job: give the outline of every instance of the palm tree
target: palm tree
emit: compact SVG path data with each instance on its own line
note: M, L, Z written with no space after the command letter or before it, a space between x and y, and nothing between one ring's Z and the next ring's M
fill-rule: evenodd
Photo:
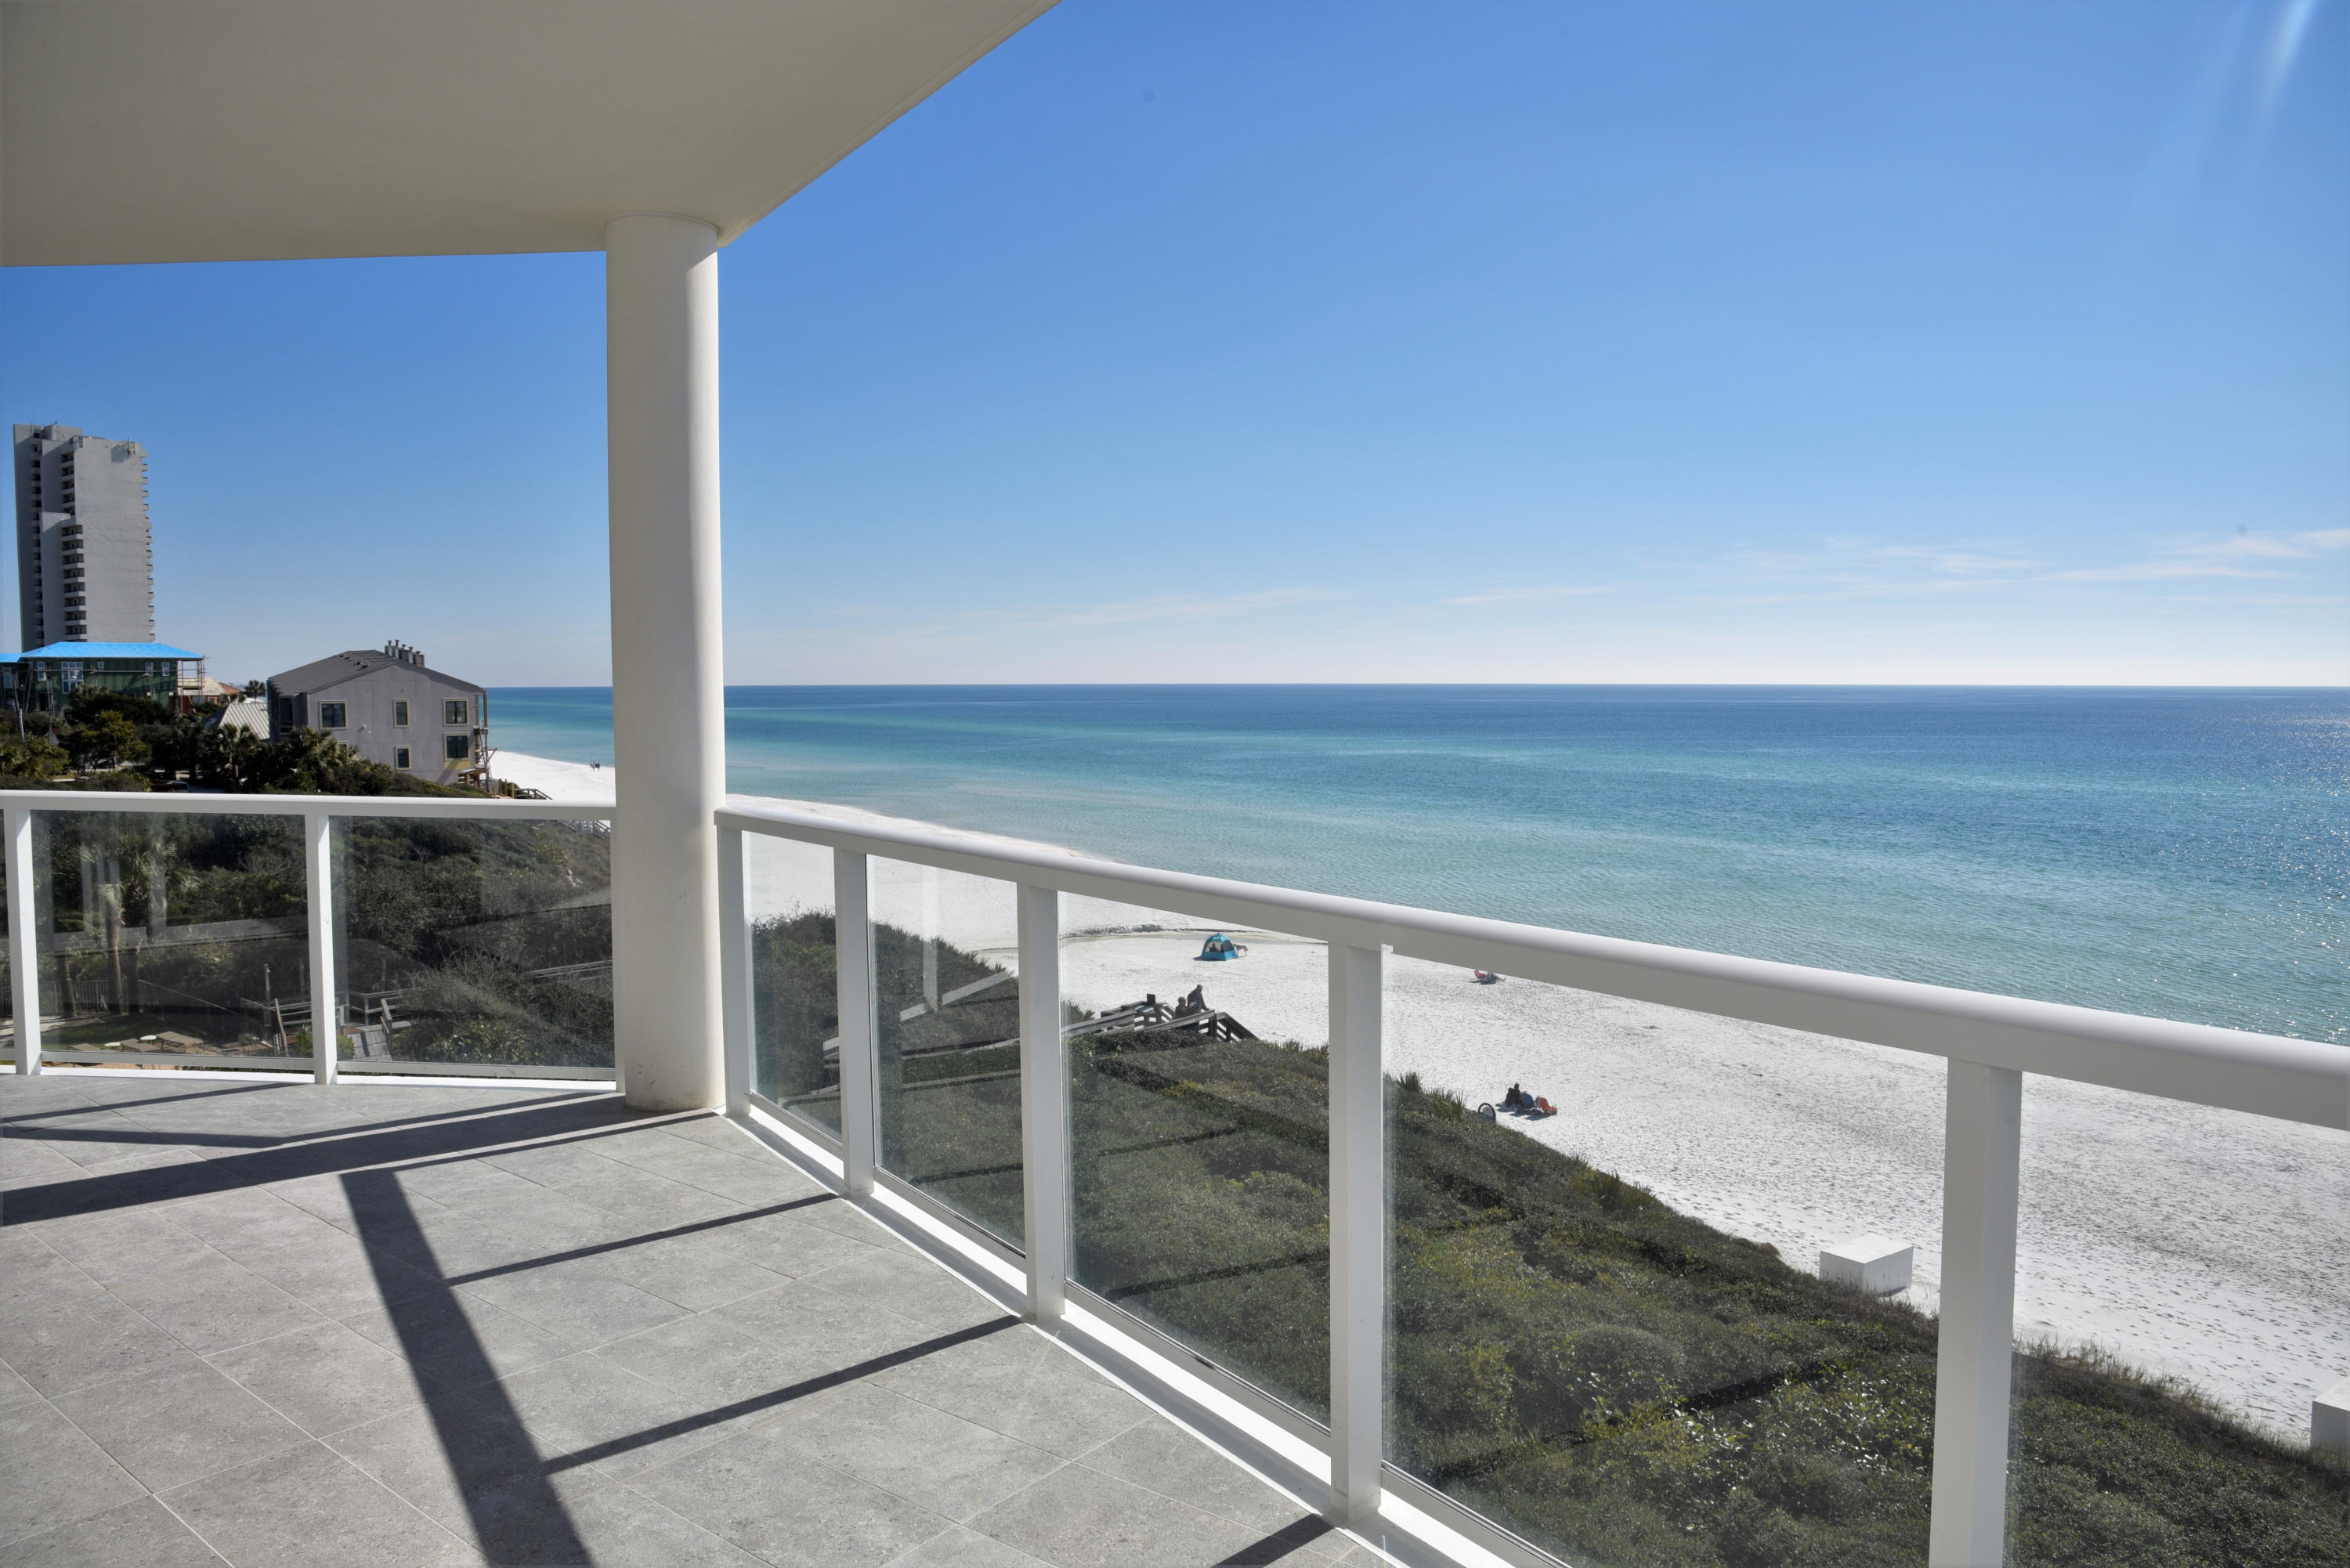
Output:
M218 725L206 732L204 748L211 754L205 759L213 767L228 774L232 788L242 786L245 768L265 749L265 743L249 730L240 725Z

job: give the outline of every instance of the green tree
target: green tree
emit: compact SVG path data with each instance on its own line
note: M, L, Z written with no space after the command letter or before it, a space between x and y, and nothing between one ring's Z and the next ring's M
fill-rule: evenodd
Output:
M89 722L66 731L63 747L77 766L88 770L103 765L118 765L144 760L149 751L133 722L119 711L101 711Z
M161 701L141 695L113 691L85 684L75 691L65 707L65 722L71 727L87 727L107 714L118 715L133 726L167 723L174 717L170 707Z
M363 758L353 748L318 731L298 727L255 757L246 773L246 786L272 793L322 794L359 795L466 794L473 792L449 790Z
M196 750L195 772L204 783L237 791L243 788L253 767L267 749L265 740L240 726L222 726L202 732Z
M192 714L175 714L163 722L140 724L138 734L148 749L151 766L169 772L193 771L198 767L201 743L204 732L201 719Z

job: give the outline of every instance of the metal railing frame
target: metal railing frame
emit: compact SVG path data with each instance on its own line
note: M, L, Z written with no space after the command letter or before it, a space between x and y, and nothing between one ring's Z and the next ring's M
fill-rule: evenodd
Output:
M284 794L250 795L62 791L11 791L0 817L0 838L5 838L16 1073L37 1074L45 1058L66 1062L178 1066L213 1064L250 1068L309 1068L319 1084L333 1084L342 1072L379 1075L390 1068L339 1061L337 1048L317 1048L321 1026L314 1017L312 1055L210 1057L184 1054L68 1051L44 1053L42 1037L33 823L40 813L197 815L262 815L300 818L303 824L307 947L312 994L335 995L336 913L330 834L333 818L466 819L497 821L610 821L615 808L542 801L472 800L446 797L372 797ZM586 1082L612 1081L611 1070L506 1067L496 1064L418 1064L418 1073L466 1076L577 1076Z
M726 1114L752 1127L754 1106L837 1157L843 1194L879 1210L876 1189L1017 1272L1026 1316L1123 1366L1134 1356L1201 1363L1210 1387L1316 1449L1328 1466L1328 1516L1421 1563L1442 1559L1424 1536L1395 1531L1404 1511L1514 1562L1547 1555L1385 1461L1386 1224L1382 970L1387 953L1946 1058L1945 1192L1929 1565L1947 1568L2003 1561L2022 1077L2030 1073L2315 1126L2350 1129L2350 1050L2311 1042L1638 942L1182 873L779 808L729 805L716 811ZM1067 1071L1059 1000L1059 898L1073 894L1318 940L1329 947L1332 1420L1326 1428L1070 1279ZM877 1027L868 860L875 856L1009 882L1017 892L1025 1248L1012 1248L879 1165ZM313 992L332 993L334 909L330 825L334 817L612 822L615 807L551 802L394 797L148 794L11 791L1 815L19 1074L38 1073L43 1061L33 826L37 812L276 815L303 818ZM755 1017L746 835L817 844L833 850L842 1128L837 1137L758 1093L753 1070ZM219 1058L238 1066L310 1066L320 1084L364 1068L324 1050L306 1058ZM194 1066L204 1058L155 1054L57 1052L57 1058ZM497 1075L525 1071L491 1064L432 1064L420 1071ZM1108 1320L1129 1332L1115 1344L1089 1326ZM1263 1463L1287 1478L1295 1463L1265 1449Z
M717 811L732 898L741 898L746 834L825 846L835 853L845 1189L857 1199L873 1192L875 1063L868 865L875 856L1009 882L1018 889L1028 1316L1053 1328L1075 1293L1093 1315L1125 1314L1068 1280L1067 1081L1059 1026L1057 898L1079 895L1319 940L1329 945L1332 1423L1326 1428L1301 1417L1280 1424L1317 1442L1329 1465L1332 1522L1395 1541L1381 1504L1391 1496L1502 1556L1525 1560L1536 1549L1384 1462L1386 1226L1381 972L1383 952L1946 1058L1945 1199L1929 1564L1940 1568L2003 1562L2022 1075L2031 1073L2311 1125L2350 1129L2350 1051L2318 1043L1656 945L1128 865L944 833L891 827L794 810L730 805ZM753 1082L749 919L742 905L722 914L743 980L728 987L730 1081Z

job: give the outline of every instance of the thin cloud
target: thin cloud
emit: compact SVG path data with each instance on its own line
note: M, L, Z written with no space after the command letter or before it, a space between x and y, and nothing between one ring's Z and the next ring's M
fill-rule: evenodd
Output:
M2256 581L2293 575L2288 564L2350 546L2350 529L2314 530L2284 535L2255 533L2247 527L2230 535L2181 538L2164 544L2150 559L2055 569L2053 563L1995 545L1889 545L1854 535L1827 535L1813 551L1738 551L1718 557L1715 564L1739 575L1739 584L1691 595L1692 603L1815 603L1972 594L2045 584Z
M1691 593L1687 602L1701 604L1814 604L1894 597L1976 594L2012 586L2017 578L1972 578L1908 581L1849 579L1827 582L1815 588L1771 591L1742 590L1721 593Z
M2350 544L2350 528L2304 532L2283 537L2244 531L2215 542L2196 543L2175 546L2170 553L2193 555L2251 556L2273 558L2299 558Z
M2028 557L1927 546L1882 546L1866 552L1870 557L1906 562L1918 562L1951 576L1977 576L1994 573L2012 573L2033 569L2043 563Z
M1292 587L1214 597L1160 597L1149 599L1103 604L1046 619L1038 624L1055 627L1091 627L1139 624L1168 620L1223 619L1253 612L1343 597L1336 591Z
M2350 546L2350 529L2305 531L2283 537L2245 531L2218 539L2186 541L2169 546L2155 559L2107 567L2083 568L2048 574L2050 581L2137 581L2202 577L2265 578L2283 575L2274 568L2224 564L2230 558L2275 561L2304 559L2333 549Z
M2216 577L2237 578L2271 578L2282 575L2273 570L2177 559L2147 561L2112 567L2083 568L2048 574L2044 580L2064 582L2114 582Z
M2047 564L2038 558L2012 552L1962 545L1885 545L1860 538L1838 535L1824 539L1819 549L1804 552L1739 551L1721 557L1723 563L1741 572L1827 577L1856 587L1876 585L1884 567L1913 571L1922 566L1946 579L1967 579L2033 571Z
M1977 594L2006 587L2038 575L2049 563L2010 548L1991 545L1891 545L1855 535L1829 535L1810 551L1738 550L1717 558L1711 565L1733 573L1738 584L1725 592L1700 595L1692 603L1819 603L1892 597Z
M1551 585L1512 588L1496 588L1481 594L1448 598L1442 602L1450 606L1471 607L1552 600L1566 597L1603 593L1609 590L1602 587Z

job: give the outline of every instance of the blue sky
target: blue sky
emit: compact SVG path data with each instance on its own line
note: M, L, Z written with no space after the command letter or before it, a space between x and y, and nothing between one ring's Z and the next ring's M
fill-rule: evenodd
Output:
M2335 0L2064 4L1430 4L1068 0L733 245L722 261L728 678L736 682L1196 680L1718 680L2328 683L2350 682L2350 5ZM150 448L161 632L240 679L396 635L487 684L593 684L608 679L599 257L559 256L16 271L0 276L0 396L11 420L69 422Z

